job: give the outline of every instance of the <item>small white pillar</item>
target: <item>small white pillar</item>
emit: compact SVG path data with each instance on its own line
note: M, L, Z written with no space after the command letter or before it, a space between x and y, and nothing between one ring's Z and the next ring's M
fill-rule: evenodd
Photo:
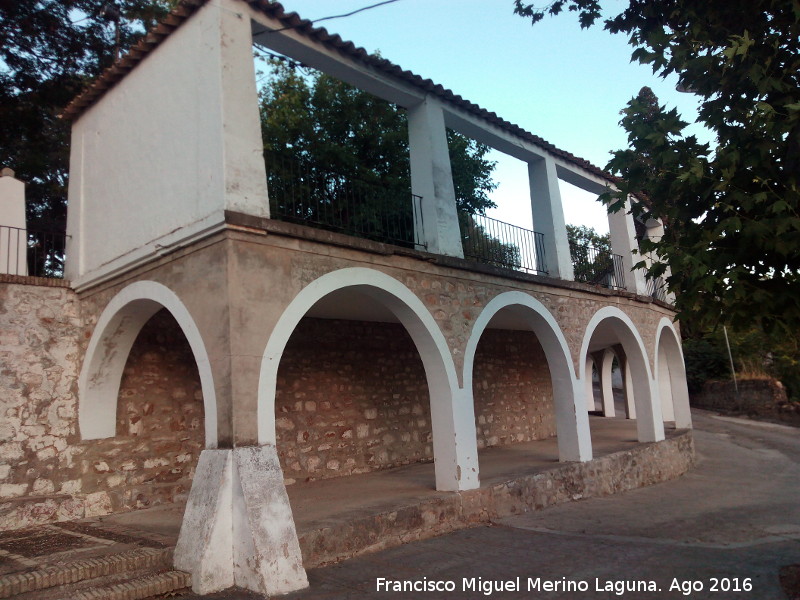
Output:
M0 273L16 275L27 275L27 231L25 209L25 183L15 178L14 170L4 167L0 173Z
M478 457L473 398L468 389L459 389L454 397L444 392L431 394L431 417L435 467L436 489L440 491L461 491L479 488L479 476Z
M631 373L628 362L624 356L617 358L622 363L621 368L623 376L623 387L625 400L626 414L626 419L636 419L635 401Z
M596 410L594 395L594 391L592 374L592 369L594 362L591 356L587 355L585 362L585 368L584 393L586 401L587 410L591 412Z
M555 162L549 158L542 159L528 164L532 217L534 230L542 234L547 268L549 276L566 280L574 280L574 274Z
M609 212L608 217L611 247L614 254L621 255L626 289L630 292L642 295L646 294L646 283L643 270L639 269L633 270L633 265L641 260L642 256L638 254L639 250L631 207L630 200L626 200L625 207L614 213Z
M604 417L615 417L615 409L612 384L612 370L614 355L612 349L606 349L594 354L595 364L598 364L598 373L600 382L603 412Z
M192 573L192 590L199 594L210 594L236 585L268 596L284 594L308 587L294 522L276 450L272 445L229 449L205 450L201 453L174 555L174 567Z
M456 201L447 141L446 129L442 107L435 99L427 97L423 102L407 109L411 180L413 194L421 197L421 212L424 229L424 238L429 252L463 258L463 253Z

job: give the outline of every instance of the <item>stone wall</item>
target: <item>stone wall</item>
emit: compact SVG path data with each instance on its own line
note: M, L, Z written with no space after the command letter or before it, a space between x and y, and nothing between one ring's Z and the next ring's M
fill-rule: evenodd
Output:
M204 444L203 400L198 373L190 347L177 323L167 310L161 310L146 323L132 347L121 381L117 410L117 434L115 438L93 443L87 441L81 460L83 489L107 492L113 511L185 500L189 492L195 467Z
M82 442L79 437L77 414L77 383L80 355L78 344L82 330L79 304L73 292L65 287L1 283L0 288L0 498L0 531L50 521L82 518L182 499L189 492L194 466L203 443L202 401L196 367L186 340L169 313L161 311L146 324L135 343L123 376L118 409L117 438Z
M283 354L278 373L276 400L276 427L278 452L287 483L355 474L417 462L433 460L429 394L423 365L413 342L401 324L305 318L300 321Z
M691 394L690 400L692 405L701 408L720 411L733 414L740 414L752 417L779 421L800 426L800 403L788 401L786 390L781 382L774 379L746 379L737 381L738 393L732 381L707 381L700 392Z
M533 332L487 329L483 334L477 348L473 376L473 386L478 448L497 446L548 438L556 434L552 387L549 368L542 348Z
M11 529L31 523L82 516L84 501L73 496L80 491L80 469L75 458L78 439L76 412L77 363L80 326L79 306L75 295L65 287L43 287L13 283L1 283L0 292L0 529Z

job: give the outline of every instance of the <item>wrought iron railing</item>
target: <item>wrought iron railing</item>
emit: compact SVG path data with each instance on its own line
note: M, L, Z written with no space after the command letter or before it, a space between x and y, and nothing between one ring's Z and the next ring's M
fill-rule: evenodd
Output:
M464 256L469 259L483 263L535 274L548 274L543 239L543 234L481 215L475 214L460 213L459 218Z
M64 232L41 231L0 225L0 274L22 275L57 278L63 278L66 236Z
M406 190L362 182L342 175L322 170L308 163L270 153L265 154L271 217L275 219L343 233L357 237L404 246L424 248L425 244L421 207L422 198L411 194Z
M660 276L655 278L651 278L647 280L647 295L656 300L664 302L668 302L668 295L666 283Z
M570 244L570 249L573 265L575 281L593 284L613 289L625 289L624 269L621 255L613 254L608 249L579 244Z

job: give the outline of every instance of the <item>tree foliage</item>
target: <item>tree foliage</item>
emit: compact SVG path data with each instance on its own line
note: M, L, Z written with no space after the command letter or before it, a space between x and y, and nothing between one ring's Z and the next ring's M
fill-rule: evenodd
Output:
M575 280L583 282L601 285L617 284L612 280L615 276L614 263L609 234L601 235L594 228L583 225L579 226L568 224L566 227Z
M355 180L388 188L410 189L410 176L407 117L403 109L321 72L309 72L279 61L272 61L270 65L269 79L261 91L261 122L265 154L282 154L314 165L324 165L325 169ZM459 211L480 215L495 206L488 195L497 186L491 177L495 164L485 158L490 148L449 129L447 133L456 197Z
M66 215L66 192L69 152L69 125L57 117L61 111L102 69L111 64L115 55L116 35L113 23L103 16L104 0L20 0L0 2L0 165L14 168L17 177L27 182L28 216L30 228L64 231ZM170 0L124 0L116 3L120 10L120 49L127 48L174 3Z
M283 217L349 231L376 232L375 237L393 237L396 230L413 229L411 210L409 148L406 112L401 108L347 84L329 75L273 60L269 65L269 77L260 92L262 135L270 180L270 193L274 211ZM482 214L494 205L488 195L496 186L491 176L495 164L485 158L489 148L448 129L447 135L458 209L463 215ZM486 238L480 246L492 249L493 256L511 252L495 239L493 244ZM481 227L461 228L471 240L487 237Z
M607 168L620 176L619 191L604 197L611 210L620 210L627 194L639 196L633 210L642 218L660 217L667 227L662 239L643 241L642 252L655 252L660 259L650 269L650 276L662 276L670 265L669 288L678 293L677 306L683 319L688 314L705 326L724 321L743 328L755 321L768 332L777 326L793 332L800 326L800 201L797 187L800 174L800 4L795 0L672 0L661 2L630 0L624 11L604 21L607 31L629 35L633 60L650 65L659 76L677 75L680 85L701 98L698 121L715 135L715 144L704 144L684 132L687 125L675 111L659 104L653 93L644 88L624 109L621 124L628 133L629 148L615 152ZM588 28L600 18L600 0L556 0L543 10L517 0L515 12L536 22L548 13L555 15L566 8L579 13L581 25Z

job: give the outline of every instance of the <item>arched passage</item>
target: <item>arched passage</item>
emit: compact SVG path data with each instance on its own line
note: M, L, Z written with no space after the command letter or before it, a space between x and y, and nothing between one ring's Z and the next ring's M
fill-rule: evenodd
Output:
M644 344L639 333L630 318L617 307L602 307L592 318L586 328L579 357L580 379L584 386L587 377L591 377L591 373L586 371L586 356L590 353L598 352L618 344L622 346L627 366L630 372L630 381L633 391L637 424L637 433L639 442L650 442L664 440L664 432L658 395L654 390L654 385Z
M202 390L205 421L205 448L215 448L217 444L217 424L216 399L208 356L199 331L191 315L177 296L164 285L150 281L141 281L132 284L120 291L108 304L100 316L90 340L78 382L79 388L79 424L83 440L114 437L116 430L117 402L121 379L131 348L145 323L162 308L169 311L186 337L197 365Z
M656 334L655 346L656 350L655 361L655 370L664 421L674 421L676 429L691 428L692 424L690 411L688 389L686 379L685 366L678 335L669 319L665 318L660 321Z
M559 453L559 459L563 461L586 461L591 459L591 445L588 428L588 418L583 397L578 391L578 383L574 376L567 344L562 332L551 313L538 301L523 292L508 292L498 296L489 302L476 320L465 350L464 375L464 387L469 397L473 397L472 385L476 352L481 338L491 321L502 311L502 315L524 324L536 337L544 352L549 370L553 392Z
M287 343L303 317L319 302L335 293L349 292L367 299L380 309L388 310L405 329L412 340L421 358L429 393L437 489L447 491L470 489L478 485L477 460L472 408L463 398L458 386L455 369L447 343L435 321L420 299L399 281L381 272L364 268L347 268L327 274L312 282L299 293L281 315L270 336L262 359L258 396L258 436L260 444L276 444L275 408L278 368Z

